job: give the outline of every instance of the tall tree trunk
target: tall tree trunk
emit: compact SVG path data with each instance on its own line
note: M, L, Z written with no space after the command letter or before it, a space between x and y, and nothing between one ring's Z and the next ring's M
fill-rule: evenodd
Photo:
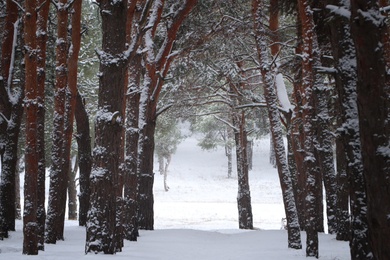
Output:
M1 160L0 201L0 238L4 237L8 237L8 231L15 230L15 179L17 159L17 147L22 111L22 101L23 97L14 96L12 90L13 68L15 65L15 56L18 33L18 11L17 4L11 1L7 1L7 5L4 32L4 41L1 52L1 71L2 82L0 88L0 126Z
M37 136L38 168L38 203L37 207L38 235L39 238L38 245L39 250L44 250L45 231L46 211L45 207L46 187L46 179L45 136L45 96L46 64L46 53L48 36L47 35L47 25L50 6L49 1L41 0L39 2L40 8L38 12L37 25L38 29L37 38L38 55L37 59L38 73L38 84L37 93L39 106L38 104L37 120L38 122Z
M25 61L26 75L25 79L26 87L26 97L25 101L26 115L26 140L25 163L24 205L23 228L24 239L23 242L23 254L32 255L38 255L37 218L37 173L38 169L37 146L37 99L37 58L34 52L37 48L36 37L37 22L36 12L37 2L34 0L26 0L25 5L25 13L24 28L25 32L24 36L26 49L28 50L25 55Z
M67 62L68 46L67 42L68 24L68 15L67 0L60 0L57 10L58 23L57 28L56 63L55 103L53 125L52 166L51 165L49 194L48 209L46 223L46 227L45 242L51 244L55 244L57 240L63 240L64 225L66 201L66 194L67 184L68 168L69 161L64 161L64 149L66 142L64 134L66 103L66 90L68 78Z
M278 108L278 101L274 84L275 80L275 74L270 66L268 43L265 39L266 31L262 23L262 19L264 19L264 15L262 11L263 4L260 0L255 0L252 2L253 8L253 14L257 51L261 64L261 71L264 90L264 96L267 104L267 108L270 122L272 143L274 147L276 163L283 195L283 199L287 221L288 237L288 247L298 249L302 248L300 234L300 230L297 211L294 194L293 185L287 162L286 154L283 140L283 136Z
M71 179L68 178L67 184L68 190L68 194L73 196L74 194L73 185L75 176L71 168L71 148L73 131L74 117L76 104L77 88L77 81L78 59L81 41L81 18L82 0L76 0L72 3L71 18L71 40L67 66L68 70L68 77L66 93L65 113L64 130L64 147L62 161L65 162L63 166L63 171L66 172ZM69 212L69 214L75 214L76 216L69 216L70 219L76 219L77 217L77 204L71 207L74 208L74 212ZM69 197L69 205L71 202L74 198ZM65 213L65 207L64 209L64 215Z
M89 124L89 118L85 106L84 102L79 92L77 94L76 100L75 121L76 119L77 131L76 140L78 145L79 177L79 185L80 189L79 198L79 226L85 226L86 224L90 198L90 177L92 164L91 145L90 129Z
M303 106L303 116L304 146L305 155L303 167L306 173L306 195L305 199L306 223L305 227L307 236L306 241L306 256L318 258L318 205L323 202L318 199L318 191L322 186L318 158L316 152L316 146L318 143L315 133L316 127L315 123L317 106L314 95L315 87L321 85L318 75L315 75L314 68L321 66L319 61L317 40L314 29L313 12L310 7L310 1L304 0L299 0L298 5L299 17L302 27L302 86L304 91Z
M359 116L359 125L363 166L363 172L367 196L367 214L369 230L369 242L372 247L373 257L377 259L390 259L390 227L389 223L390 209L390 170L390 154L389 149L390 123L389 119L390 113L390 90L389 77L386 58L386 52L383 40L388 32L385 17L380 14L378 1L351 0L351 29L352 37L355 43L357 62L357 101Z
M126 37L126 8L127 2L106 0L101 0L99 3L101 10L103 39L102 37L102 49L99 53L100 63L98 110L96 121L96 130L95 145L93 159L93 164L90 181L91 194L90 208L88 213L86 247L86 252L102 252L105 254L115 254L120 246L116 238L117 206L117 200L118 189L122 189L119 178L121 162L120 158L122 143L122 136L124 124L124 114L123 116L125 78L127 66L127 57L123 55L125 51Z
M367 215L367 201L363 174L363 170L359 129L359 122L357 106L357 84L356 80L357 76L356 66L354 66L356 59L354 44L351 37L351 32L348 17L339 16L331 10L332 16L331 23L338 26L331 26L331 37L333 54L337 71L335 79L337 94L338 92L338 105L341 110L341 115L340 133L341 143L345 150L346 156L346 175L349 180L351 221L350 243L351 255L351 259L372 259L372 251L368 239L369 233ZM349 4L339 0L330 2L347 10L351 9ZM344 177L340 171L339 180ZM345 64L351 64L351 66L345 66ZM345 180L341 179L342 183Z

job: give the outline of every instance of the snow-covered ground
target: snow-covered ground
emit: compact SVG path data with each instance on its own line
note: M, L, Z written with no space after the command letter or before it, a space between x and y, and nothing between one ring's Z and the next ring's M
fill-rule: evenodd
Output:
M112 256L102 255L84 254L85 228L77 226L78 222L74 221L66 221L65 241L60 241L55 245L46 245L46 249L33 259L57 260L64 259L114 259L132 259L181 260L194 259L198 260L241 259L287 260L306 259L304 250L293 250L287 248L287 234L285 230L281 230L281 220L284 216L284 212L277 172L269 163L269 139L263 139L255 142L254 151L254 162L253 169L250 173L250 179L254 225L258 229L250 231L238 230L238 214L236 202L237 188L237 178L227 179L227 161L222 149L204 153L196 144L196 138L187 138L179 147L171 162L168 178L169 191L165 193L163 185L163 176L155 174L155 231L142 231L137 242L126 242L122 252ZM334 236L320 233L320 259L333 260L343 260L350 259L348 243L335 240ZM10 233L11 237L0 242L0 259L25 259L30 256L22 256L22 243L21 222L17 221L17 231ZM305 245L305 233L302 232L303 248Z

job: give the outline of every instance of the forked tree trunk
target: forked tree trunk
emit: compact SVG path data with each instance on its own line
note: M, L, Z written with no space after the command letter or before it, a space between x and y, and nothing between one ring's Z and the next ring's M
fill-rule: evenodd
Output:
M386 20L379 10L379 1L351 0L351 34L355 44L357 63L357 100L359 119L359 125L363 166L363 172L367 196L367 213L369 232L369 243L372 247L373 259L390 259L390 227L389 223L390 209L390 170L390 154L389 150L390 122L389 118L390 112L390 88L387 61L387 44L383 41L388 31Z
M26 98L25 102L26 114L26 140L25 163L24 207L23 222L23 232L24 236L23 243L23 254L32 255L38 255L37 218L37 182L38 160L36 151L37 147L37 107L38 105L36 101L37 95L36 91L37 87L37 58L34 52L37 46L36 43L36 28L37 30L36 12L37 2L34 0L26 0L25 5L25 13L24 28L25 32L24 36L26 49L28 50L25 55L25 67L26 75L25 79L26 87Z

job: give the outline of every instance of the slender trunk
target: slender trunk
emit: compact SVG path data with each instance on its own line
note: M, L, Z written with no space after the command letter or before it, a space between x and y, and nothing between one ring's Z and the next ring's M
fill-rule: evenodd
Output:
M82 0L77 0L72 3L71 18L71 39L67 65L68 70L68 74L66 94L66 99L64 117L65 115L64 126L64 148L61 161L64 161L63 170L71 179L68 178L67 182L68 194L74 196L74 173L71 168L71 148L73 131L74 117L76 104L77 88L77 80L78 58L80 49L81 37L81 18ZM69 197L69 210L72 206L72 212L69 211L69 219L77 219L77 203L72 201L74 198ZM65 217L65 206L62 213ZM61 222L63 219L61 216ZM65 194L64 198L66 198Z
M26 49L28 50L25 55L25 64L26 78L25 76L26 92L25 106L26 112L26 140L25 163L24 205L23 224L23 232L24 236L22 253L29 255L38 255L37 219L37 182L38 160L36 151L37 147L37 107L38 105L36 101L37 95L37 58L34 52L37 46L36 41L36 34L37 24L35 12L36 12L37 2L33 0L26 0L25 5L24 36Z
M315 34L313 16L313 12L310 7L310 1L304 0L298 0L299 17L302 27L302 42L303 46L302 51L302 85L304 92L303 106L304 148L305 153L304 164L304 169L307 175L306 182L306 195L305 199L306 221L306 232L307 236L306 243L306 256L318 258L318 227L319 223L318 218L318 206L321 202L318 197L319 193L319 188L322 187L318 156L316 153L316 146L318 143L315 133L316 127L315 123L317 106L314 94L316 86L322 85L320 81L319 76L314 73L314 68L320 66L320 61L318 55L318 50L317 39Z
M77 220L77 197L76 180L76 176L78 169L78 157L76 157L76 161L75 162L73 170L70 164L68 178L68 182L67 189L68 191L68 219L71 220Z
M253 218L251 202L249 182L249 178L247 161L246 154L247 133L245 127L245 117L243 111L241 114L234 111L232 121L235 128L234 132L236 147L237 170L238 184L238 192L237 199L239 218L239 229L253 229Z
M164 166L164 189L166 192L169 191L169 186L167 184L168 169L171 159L171 155L168 155L166 158L166 162Z
M20 188L20 166L19 168L20 163L20 159L19 157L17 169L15 177L15 219L20 220L22 219L21 214L21 206Z
M388 31L386 20L380 13L378 1L372 1L352 0L351 5L351 34L355 44L357 63L357 100L363 169L363 173L365 184L367 199L367 215L369 231L368 236L374 259L390 259L390 227L389 223L390 209L390 188L390 158L389 147L390 125L389 117L390 113L390 88L387 61L387 52L384 40Z
M145 111L145 115L140 111L140 121L143 125L142 128L140 124L140 130L138 148L138 184L139 182L138 189L138 224L140 229L150 230L154 230L154 211L153 207L154 203L153 189L154 177L153 169L154 143L154 136L156 124L156 118L153 106L155 106L146 100L147 103L141 104L141 111ZM144 91L141 95L141 100L144 93Z
M79 93L77 93L76 101L76 105L75 118L77 126L77 133L76 138L78 146L79 176L79 184L80 188L79 199L79 226L84 226L86 225L90 196L90 177L92 164L91 145L91 141L89 124L89 120L88 116L83 99Z
M40 9L38 12L37 24L38 28L37 39L38 55L37 59L38 73L38 82L37 95L39 105L38 106L37 119L38 123L37 134L38 138L37 139L38 165L38 207L37 212L38 228L38 234L39 238L38 245L39 250L44 250L45 231L46 211L45 207L46 181L45 135L45 96L46 64L47 34L47 25L50 6L49 1L41 0L39 2Z
M227 177L230 178L232 177L233 166L232 165L232 148L230 144L226 144L225 147L225 155L227 156L228 162L228 173Z
M126 169L124 185L125 211L125 238L131 241L136 241L138 236L138 216L137 218L138 210L138 176L137 172L138 152L139 128L138 129L139 119L139 114L140 96L139 89L141 70L139 67L140 61L140 56L136 56L136 59L131 64L129 72L130 76L126 105L126 155L125 157Z
M67 0L60 0L57 12L58 21L57 32L56 59L56 75L54 109L53 130L52 161L50 176L49 196L45 235L45 242L51 244L55 244L57 240L63 240L66 200L66 190L67 186L68 166L69 161L63 161L65 142L64 133L65 119L66 89L68 77L67 76L67 56L68 46L67 42L68 24L68 15Z

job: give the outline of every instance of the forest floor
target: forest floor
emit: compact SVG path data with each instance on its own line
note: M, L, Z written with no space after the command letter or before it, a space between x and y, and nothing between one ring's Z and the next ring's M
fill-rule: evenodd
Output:
M123 251L113 256L104 255L84 254L85 234L85 228L77 226L78 221L66 221L65 236L65 241L60 241L55 245L45 245L45 252L41 252L32 259L60 260L65 259L125 259L186 260L190 259L203 260L211 259L215 260L238 259L290 260L307 259L305 255L305 233L302 232L303 250L287 249L287 232L281 229L282 225L282 220L285 216L277 171L269 162L269 138L255 141L254 148L253 169L250 173L250 183L253 215L255 230L238 230L238 214L236 201L237 193L237 179L235 173L231 178L227 178L227 161L223 148L210 151L203 151L197 145L196 137L191 137L184 140L179 146L176 153L173 157L169 168L168 185L170 189L166 192L163 185L163 177L157 173L158 165L155 165L156 171L154 187L155 211L155 231L141 231L138 242L126 242ZM350 260L348 242L335 241L335 236L326 234L320 234L319 255L322 260ZM10 238L0 241L0 259L9 260L26 259L30 256L22 256L22 221L17 221L17 232L10 232Z

